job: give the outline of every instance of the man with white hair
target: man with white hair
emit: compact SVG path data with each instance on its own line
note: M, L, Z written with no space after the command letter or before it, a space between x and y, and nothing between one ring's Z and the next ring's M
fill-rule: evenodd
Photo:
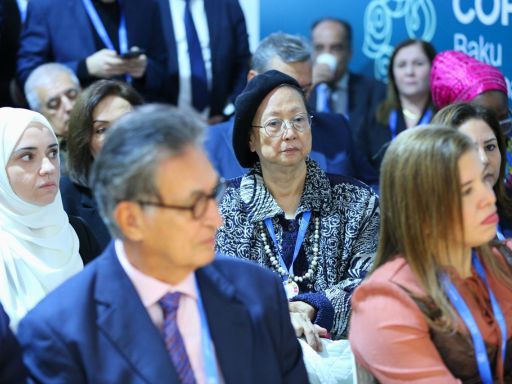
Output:
M64 65L57 63L47 63L36 68L30 75L25 84L24 90L26 98L30 108L44 115L51 124L57 137L59 138L59 143L67 135L68 127L69 115L77 97L81 90L79 81L74 72Z

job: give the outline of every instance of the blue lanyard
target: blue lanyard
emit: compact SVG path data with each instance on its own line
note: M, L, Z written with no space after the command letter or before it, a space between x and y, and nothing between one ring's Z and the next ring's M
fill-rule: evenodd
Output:
M99 36L106 48L112 50L116 50L95 8L92 3L92 0L82 0L83 4L88 15L93 25ZM121 7L120 23L118 28L119 48L121 54L128 51L128 42L126 24L124 14Z
M196 281L197 305L200 316L201 326L201 337L204 367L204 371L206 378L206 382L210 384L216 384L220 383L220 379L211 335L207 321L205 312L200 291Z
M484 384L493 384L493 379L490 364L482 335L472 314L464 300L446 274L443 274L441 278L442 285L450 301L468 328L472 338L480 376ZM505 318L501 309L488 283L484 268L477 256L473 252L472 259L472 263L476 271L487 287L493 310L494 317L498 323L501 333L501 358L504 365L507 339L507 334Z
M397 110L392 110L390 114L388 123L391 133L391 140L395 139L398 133L397 132L397 121L398 117ZM428 124L430 121L432 117L432 109L428 108L423 115L423 116L417 125Z
M292 261L290 267L291 268L287 268L281 253L281 249L278 245L272 222L271 218L266 218L264 221L270 236L274 243L277 254L277 257L281 266L285 270L287 270L289 274L294 274L293 269L294 264L297 258L302 244L304 240L311 216L311 211L305 211L302 215L298 232L295 246ZM283 281L287 279L287 277L283 277Z

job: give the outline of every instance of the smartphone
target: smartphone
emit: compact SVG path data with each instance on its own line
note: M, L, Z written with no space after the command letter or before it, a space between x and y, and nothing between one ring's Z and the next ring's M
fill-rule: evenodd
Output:
M143 49L139 49L135 50L131 50L126 52L122 54L120 54L120 57L124 59L130 59L135 58L145 53L145 50Z

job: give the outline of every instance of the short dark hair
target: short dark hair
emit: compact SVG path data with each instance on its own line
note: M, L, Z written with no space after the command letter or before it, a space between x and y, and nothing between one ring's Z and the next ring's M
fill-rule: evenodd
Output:
M353 33L352 26L346 21L345 20L333 17L325 17L315 21L312 25L310 29L311 34L313 31L320 23L330 21L328 22L333 22L338 24L345 29L346 33L346 38L348 43L348 47L352 50L352 45Z
M121 117L108 132L105 142L92 167L90 183L102 217L114 237L123 238L123 234L114 219L114 212L118 203L122 201L133 201L159 198L158 184L155 175L162 161L171 157L179 155L189 145L201 146L204 129L204 125L195 114L172 106L157 104L150 104L138 108L133 112Z
M90 149L93 127L93 112L96 106L107 96L117 96L124 99L133 106L143 105L143 100L136 90L128 84L120 81L112 80L99 80L91 85L78 97L70 115L67 142L67 167L69 176L73 182L83 186L88 186L88 180L91 166L94 160Z

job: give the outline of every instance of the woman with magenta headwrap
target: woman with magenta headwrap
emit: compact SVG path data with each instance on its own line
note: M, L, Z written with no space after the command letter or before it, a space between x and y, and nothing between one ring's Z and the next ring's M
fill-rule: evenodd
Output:
M501 132L506 139L505 145L498 145L502 159L507 159L500 164L504 169L498 173L505 177L496 181L494 185L494 191L497 197L497 204L500 217L500 224L498 228L498 236L512 237L512 208L510 202L510 190L512 186L512 156L511 121L507 95L507 87L504 76L497 68L479 61L463 53L454 51L446 51L437 55L434 60L431 75L431 89L433 102L437 109L440 109L457 102L468 102L491 110L499 121ZM446 124L458 126L456 121L437 121ZM477 141L473 136L473 141Z

